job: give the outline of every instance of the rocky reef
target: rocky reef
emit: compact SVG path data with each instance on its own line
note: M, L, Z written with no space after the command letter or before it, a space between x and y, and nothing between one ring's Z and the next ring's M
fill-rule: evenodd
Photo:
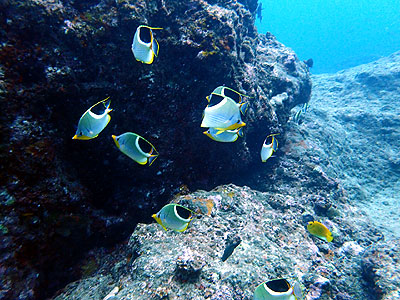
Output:
M174 202L187 206L199 214L184 233L165 231L157 224L139 224L126 246L109 256L98 256L96 260L100 267L92 276L70 285L56 299L103 299L115 286L120 288L114 299L253 299L254 290L260 282L282 277L301 282L304 287L305 299L382 299L374 294L378 291L390 292L392 296L383 299L394 299L399 291L398 278L382 281L383 266L394 265L399 253L394 256L391 248L383 250L389 244L375 244L384 237L370 225L364 213L345 202L345 198L339 197L333 206L326 210L320 210L318 203L308 191L299 189L297 193L288 192L284 187L278 192L258 192L249 188L229 185L219 187L209 192L201 191L175 198ZM331 244L310 235L305 228L306 222L314 218L329 224L335 237ZM222 261L223 253L236 239L241 241L226 261ZM321 193L328 193L331 188L326 188ZM395 277L396 269L390 269Z
M317 157L322 171L327 173L330 177L337 178L347 193L350 200L368 213L372 222L384 232L386 236L397 240L400 236L398 228L400 221L400 204L399 200L400 188L400 143L400 52L396 52L390 56L374 62L332 74L312 76L313 89L309 112L304 115L303 123L299 126L294 126L290 136L305 140L304 155L311 155Z
M282 277L302 283L305 299L338 300L372 299L396 300L400 298L399 242L394 227L398 226L398 202L387 199L389 205L367 192L360 195L359 190L380 192L378 181L386 175L387 191L395 192L398 177L395 160L390 154L397 149L398 122L399 53L373 63L330 75L313 76L315 87L308 111L302 115L300 124L289 121L276 158L272 158L261 168L257 168L239 183L252 186L222 185L208 192L202 190L184 195L179 194L171 201L183 205L197 212L196 218L184 233L165 231L157 224L138 224L127 245L123 245L107 256L100 248L93 256L98 268L85 278L66 287L55 299L101 299L117 286L116 299L252 299L256 286L264 281ZM322 221L333 233L333 241L328 243L310 235L305 226L312 220ZM239 242L227 260L221 259L226 250ZM355 116L357 123L347 116Z
M185 2L173 0L155 1L128 0L112 1L35 0L31 1L0 1L0 97L3 110L1 117L1 202L0 227L2 253L0 259L0 299L43 299L70 280L81 276L94 268L89 260L83 269L74 268L75 262L92 247L112 245L128 236L138 222L148 222L151 214L178 192L183 184L192 189L210 189L217 185L238 180L257 165L260 146L266 134L273 132L284 132L291 108L310 99L311 81L306 66L296 58L295 53L278 42L271 34L259 35L253 25L257 1L194 0ZM226 85L250 96L250 108L244 120L247 124L244 138L233 144L225 145L208 140L199 126L207 95L218 85ZM71 141L78 119L85 110L106 96L110 96L113 110L111 123L99 137L90 141ZM150 168L140 166L121 154L112 143L111 134L120 134L126 131L133 131L145 137L156 146L161 155ZM139 24L163 27L155 34L160 46L159 56L151 66L136 62L130 49L134 31Z

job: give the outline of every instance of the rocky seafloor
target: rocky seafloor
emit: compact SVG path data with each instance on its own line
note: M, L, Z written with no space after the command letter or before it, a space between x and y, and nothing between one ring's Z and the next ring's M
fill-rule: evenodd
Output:
M399 132L398 108L399 53L376 62L330 75L313 76L316 87L307 113L303 115L300 124L290 122L283 144L276 156L241 182L252 186L222 185L208 192L200 190L186 195L179 194L171 201L187 206L199 214L185 233L165 232L158 224L139 224L128 242L109 255L103 255L102 250L92 257L97 267L91 275L67 286L56 299L102 299L115 287L120 288L114 299L252 299L255 287L263 281L283 277L293 281L298 280L303 286L305 299L333 299L337 300L364 299L400 299L400 248L395 227L399 225L398 195L394 194L395 201L386 204L372 194L358 191L379 191L379 179L385 177L386 188L394 193L399 179L396 157L391 155L398 145L395 140ZM310 235L304 226L312 219L324 222L333 231L334 241L329 243ZM240 239L241 243L224 263L221 258L226 247ZM359 115L356 122L351 118Z
M293 134L289 134L305 140L304 154L318 156L320 161L321 168L331 177L338 178L353 203L362 208L369 215L372 222L383 231L388 238L395 239L400 239L400 155L400 51L380 60L336 73L313 76L313 89L309 112L304 115L303 123L299 126L293 126Z

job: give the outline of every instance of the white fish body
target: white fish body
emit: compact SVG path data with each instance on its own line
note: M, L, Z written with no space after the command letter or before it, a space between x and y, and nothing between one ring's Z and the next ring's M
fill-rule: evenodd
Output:
M138 163L144 165L148 162L150 166L154 160L158 155L157 151L155 150L154 146L142 137L134 133L129 132L116 136L112 136L116 145L120 150L123 153ZM151 152L147 153L142 150L139 144L139 139L141 139L148 143L151 147ZM152 154L156 152L157 154Z
M243 126L246 124L241 120L240 109L239 109L240 105L238 104L230 98L226 97L219 103L211 107L207 106L204 111L204 117L202 122L201 127L208 127L217 129L222 130L226 130L235 129ZM236 127L235 124L241 125Z
M159 48L158 43L153 36L152 28L146 26L141 25L137 29L134 36L131 48L136 60L146 64L151 64L153 61L155 56L157 56ZM148 42L143 41L140 37L141 30L149 30L150 36L150 41Z
M274 152L273 147L272 149L271 145L267 145L263 144L261 151L261 158L262 162L266 162L272 155Z
M172 203L164 206L157 214L153 215L153 217L165 230L170 229L178 232L182 232L186 230L192 220L190 217L186 219L180 216L177 211L177 207L180 207L189 211L191 211L177 204Z
M208 130L203 133L207 135L207 136L214 140L218 142L235 142L238 138L239 136L243 136L242 129L243 128L241 128L234 130L230 130L222 131L224 132L218 134L219 130L213 128L209 128Z
M261 158L262 162L266 162L273 154L278 148L278 142L276 138L274 136L277 134L273 134L268 136L267 137L262 145L261 154ZM269 137L272 136L272 140L270 144L267 144L268 137Z
M111 119L110 115L108 113L113 110L110 109L108 104L104 112L100 115L93 113L91 110L93 107L107 100L108 98L94 105L85 112L79 120L77 129L75 135L73 139L87 140L89 139L96 138L100 133L107 125Z

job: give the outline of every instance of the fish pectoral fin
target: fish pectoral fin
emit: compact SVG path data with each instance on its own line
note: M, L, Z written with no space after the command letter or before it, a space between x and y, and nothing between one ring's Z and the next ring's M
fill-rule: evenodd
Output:
M216 135L218 135L224 132L226 130L220 130L216 132Z

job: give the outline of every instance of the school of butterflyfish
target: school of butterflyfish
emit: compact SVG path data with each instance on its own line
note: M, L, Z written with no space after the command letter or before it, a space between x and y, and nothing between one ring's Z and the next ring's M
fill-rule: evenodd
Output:
M243 136L243 131L246 124L242 119L247 110L249 103L243 100L247 96L228 87L218 85L206 99L208 103L203 113L202 121L200 126L207 129L203 133L211 139L218 142L227 143L235 142L238 138ZM111 101L109 97L91 106L80 118L78 124L76 132L72 139L77 140L89 140L98 137L111 120ZM111 136L117 148L124 154L141 165L152 165L159 154L154 146L146 139L135 133L128 132ZM157 213L152 216L164 230L172 230L176 232L184 232L190 225L195 215L193 211L179 204L172 203L166 205ZM271 299L298 300L303 299L302 290L298 282L292 285L285 279L280 278L261 283L254 292L254 300L267 300ZM140 25L135 32L131 49L136 60L145 64L152 64L159 51L159 45L153 34L153 30L159 30L163 28ZM267 135L261 147L261 161L266 162L278 149L278 141L276 137L279 133ZM308 222L307 230L313 235L327 242L331 242L333 238L329 229L323 224L316 221ZM306 102L291 120L300 124L301 115L307 112L309 106ZM240 242L228 246L224 253L230 254L222 257L223 262L229 257ZM92 110L100 105L104 106L104 111L100 114L96 114Z

